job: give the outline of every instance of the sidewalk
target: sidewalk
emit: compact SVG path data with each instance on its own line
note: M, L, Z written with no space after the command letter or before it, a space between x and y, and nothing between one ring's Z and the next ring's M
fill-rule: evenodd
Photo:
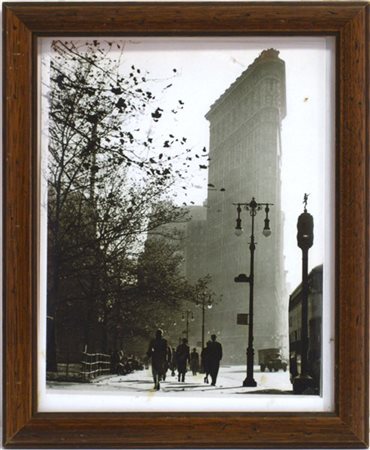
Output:
M212 386L204 383L204 374L198 374L194 377L191 372L187 372L185 383L177 382L177 375L172 377L168 370L166 381L161 382L161 390L157 393L160 395L179 395L184 396L197 394L210 396L216 396L222 394L243 394L247 393L280 394L292 394L292 388L289 378L289 372L263 372L255 371L256 388L246 388L242 386L243 381L246 375L246 370L245 366L221 366L216 386ZM152 379L151 369L149 368L123 376L107 376L101 377L93 382L88 384L76 383L66 383L50 382L46 385L52 390L90 391L108 392L110 391L130 394L154 392L154 387Z

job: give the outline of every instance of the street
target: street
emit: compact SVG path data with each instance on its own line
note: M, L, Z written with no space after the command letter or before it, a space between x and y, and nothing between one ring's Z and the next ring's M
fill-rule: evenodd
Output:
M185 383L178 382L177 376L172 376L168 370L166 381L162 381L160 391L155 391L150 368L128 374L123 376L113 375L100 377L90 383L47 382L47 387L52 390L64 390L99 392L119 392L123 394L132 394L153 392L156 395L173 395L178 394L182 396L194 395L194 393L209 396L216 396L222 394L242 394L249 393L272 394L292 394L292 386L289 380L289 372L259 372L259 368L255 367L255 378L258 387L252 388L241 387L246 374L245 366L221 366L215 387L204 383L204 374L198 374L193 376L191 372L187 371Z

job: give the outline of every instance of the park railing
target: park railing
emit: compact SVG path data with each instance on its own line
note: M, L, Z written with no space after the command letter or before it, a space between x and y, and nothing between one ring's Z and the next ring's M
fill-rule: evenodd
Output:
M101 353L92 353L82 352L81 370L81 374L84 381L88 381L101 375L105 375L110 373L111 369L111 359L110 355L105 354Z
M58 363L55 371L47 371L46 378L47 376L47 381L56 381L81 382L81 363L72 363L68 362Z

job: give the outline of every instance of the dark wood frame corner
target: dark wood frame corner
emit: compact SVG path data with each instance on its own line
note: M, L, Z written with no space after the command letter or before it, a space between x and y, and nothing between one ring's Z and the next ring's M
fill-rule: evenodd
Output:
M369 167L369 6L366 2L339 2L214 3L138 3L58 3L7 3L3 5L4 29L4 240L4 445L8 448L76 447L99 448L135 447L158 448L186 447L197 448L365 448L368 444L369 391L368 387L369 287ZM37 118L36 42L38 37L57 35L145 35L149 36L306 35L334 35L337 43L336 156L336 342L335 411L329 414L223 413L133 413L127 414L85 413L38 413L36 409L36 279L35 272L37 257Z

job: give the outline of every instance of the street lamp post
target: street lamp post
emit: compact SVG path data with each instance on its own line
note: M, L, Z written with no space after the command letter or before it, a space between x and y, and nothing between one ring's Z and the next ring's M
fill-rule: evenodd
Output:
M254 387L258 385L254 379L254 353L253 342L254 338L253 334L254 314L254 254L256 246L254 231L254 221L258 211L262 210L264 207L265 214L263 234L266 238L271 235L270 222L268 215L272 203L257 203L254 197L249 203L234 203L237 207L237 215L235 233L239 237L243 232L240 215L243 206L245 210L249 211L252 221L251 233L249 245L250 253L250 275L242 277L239 275L235 281L244 281L249 283L249 317L248 340L248 344L246 353L247 357L247 374L243 384L244 387Z
M314 225L312 215L307 212L307 208L308 194L304 194L304 212L298 217L297 230L297 245L302 251L302 291L301 336L301 369L300 373L293 381L293 391L300 394L312 386L313 381L308 372L308 295L309 291L308 280L308 250L312 247L314 238L313 231Z
M194 321L193 311L187 310L186 311L182 313L182 321L185 321L186 319L186 338L188 342L189 340L189 320Z
M206 302L207 295L203 293L201 297L202 301L201 302L197 301L196 306L201 306L202 310L202 319L201 338L202 338L201 343L202 347L200 348L203 350L205 346L205 312L206 308L211 309L213 305L213 304L209 295L207 303Z

